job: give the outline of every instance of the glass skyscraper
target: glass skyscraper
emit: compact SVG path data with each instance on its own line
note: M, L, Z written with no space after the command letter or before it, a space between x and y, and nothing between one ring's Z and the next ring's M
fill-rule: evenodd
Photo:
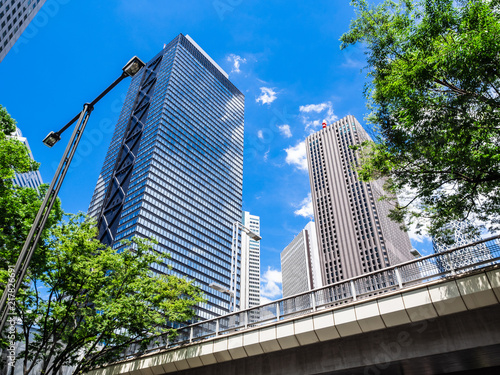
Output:
M19 174L17 172L14 179L14 184L23 187L28 187L32 188L37 189L43 184L42 178L40 172L38 170ZM10 136L16 139L23 143L26 147L29 155L31 159L34 159L26 137L24 137L20 129L16 126L16 131Z
M481 240L481 236L468 233L467 231L468 227L474 224L468 220L457 220L447 224L445 228L451 231L451 235L453 240L453 244L447 244L440 238L432 238L434 254L457 248L464 247L449 255L449 257L445 258L447 262L446 265L440 258L437 265L440 271L443 272L450 269L450 265L448 263L452 263L454 268L463 267L492 259L492 256L490 251L485 243L480 243L473 246L470 245Z
M199 308L199 318L210 318L229 311L229 295L209 288L211 282L230 289L232 224L242 218L242 190L244 111L244 95L228 80L228 76L190 37L180 34L149 62L132 80L89 207L89 214L98 219L100 241L118 248L121 240L134 237L153 237L159 241L157 249L172 257L154 271L181 275L193 280L205 291L208 301ZM237 274L237 289L239 293L240 278Z

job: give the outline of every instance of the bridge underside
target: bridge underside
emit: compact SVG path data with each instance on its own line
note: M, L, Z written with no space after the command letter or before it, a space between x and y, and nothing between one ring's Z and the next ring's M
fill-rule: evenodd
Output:
M177 372L180 375L253 375L257 374L276 375L280 374L293 375L337 375L352 374L375 375L379 374L390 375L403 374L407 375L436 374L500 374L500 304L487 307L444 316L371 332L265 354Z

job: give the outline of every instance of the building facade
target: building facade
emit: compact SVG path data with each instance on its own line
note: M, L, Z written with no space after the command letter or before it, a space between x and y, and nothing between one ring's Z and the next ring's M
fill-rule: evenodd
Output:
M24 187L28 187L36 189L43 183L40 172L38 171L33 171L25 173L19 174L16 173L14 180L14 184L20 186ZM23 136L21 130L16 127L16 131L12 135L12 137L18 140L23 143L26 147L28 152L31 159L34 159L28 142L27 138Z
M360 182L355 169L359 161L357 153L348 146L357 145L370 138L367 133L353 116L349 115L329 126L307 137L306 147L313 207L317 233L319 251L321 258L323 278L326 284L333 283L413 259L410 253L411 245L408 234L401 230L398 224L390 220L387 216L391 207L391 202L379 201L380 196L387 195L383 190L383 181L379 180L368 183Z
M445 228L451 231L453 242L450 244L445 243L442 239L432 238L434 253L439 253L456 248L464 246L468 247L455 251L450 256L443 259L443 261L439 260L437 265L441 272L443 272L450 269L450 262L454 268L459 268L485 261L492 259L491 253L485 243L479 243L474 246L466 246L473 243L481 240L481 236L468 233L467 229L473 224L467 220L457 220L448 224Z
M243 231L241 235L241 281L240 310L242 310L260 305L260 242L253 239ZM242 225L249 229L255 234L260 235L260 217L255 215L251 215L250 212L244 211L242 219Z
M282 278L283 298L322 287L324 285L322 277L320 258L317 239L315 223L311 221L306 226L281 253L281 264Z
M244 96L228 79L228 75L188 36L180 34L149 62L132 80L89 207L89 214L98 219L99 237L102 242L118 248L121 240L137 236L158 239L157 250L171 256L156 272L171 273L193 279L204 291L208 300L197 312L200 319L210 318L229 312L229 295L210 288L209 284L216 283L229 290L233 222L241 220L242 213L243 134L244 128Z
M46 0L0 0L0 63L9 51L14 45L28 25L40 9Z

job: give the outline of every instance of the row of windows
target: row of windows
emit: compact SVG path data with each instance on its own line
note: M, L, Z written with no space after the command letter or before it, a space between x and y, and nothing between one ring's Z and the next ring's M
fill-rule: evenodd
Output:
M144 223L137 227L137 233L141 234L147 237L156 237L159 243L157 249L163 252L169 253L171 257L167 262L172 266L172 270L183 274L189 277L208 284L218 281L225 284L229 285L229 267L225 268L219 268L222 272L214 272L213 263L205 261L201 257L201 262L193 262L189 257L193 255L186 248L192 245L185 241L168 233L162 233L158 235L162 230L158 227L152 226L148 223L143 227Z
M157 199L162 196L153 191L147 190L148 195L144 196L144 201L150 203L155 206L160 210L169 214L169 215L173 214L180 215L174 211L174 209L182 213L192 221L204 219L199 216L191 214L183 208L185 207L180 200L174 198L172 204L170 201L168 206L163 204L163 201ZM230 248L230 235L228 232L224 241L223 237L220 237L213 235L209 238L206 239L206 242L210 244L213 248L218 250L223 251ZM148 207L147 205L143 204L144 208ZM213 240L217 238L217 242ZM178 204L173 203L174 202Z
M204 104L199 102L195 108L190 102L194 99L192 97L184 98L182 94L185 92L186 88L180 85L174 85L177 81L174 75L168 97L169 106L164 109L172 108L169 117L182 125L181 131L187 133L187 137L195 135L188 133L197 131L203 134L208 134L212 144L217 146L227 165L240 166L242 162L243 143L237 142L236 136L243 133L243 112L239 114L232 114L241 118L240 122L232 126L232 130L222 126L223 122L221 118L205 112L206 107L214 108L218 107L217 103L212 103ZM224 105L219 102L219 106Z
M0 41L4 38L6 38L0 46L0 52L2 52L9 42L12 41L14 35L21 27L36 6L39 1L34 1L32 7L29 7L31 0L29 0L27 4L21 9L21 2L17 2L17 10L15 5L14 0L11 0L11 4L6 5L5 9L0 12L0 30L2 30L0 37ZM13 29L13 31L9 34L7 39L7 33ZM12 13L8 13L9 10L12 10ZM11 23L8 22L12 19Z
M151 206L149 204L145 204L141 215L147 217L151 220L159 224L162 224L166 229L177 228L187 233L185 238L190 239L193 235L198 240L203 240L204 243L202 247L216 248L222 251L229 247L229 243L230 237L229 233L221 233L220 237L214 233L207 230L198 224L202 221L196 221L196 218L189 219L177 212L170 209L166 212ZM214 261L219 261L224 260L228 262L227 253L226 256L222 257L214 258ZM156 216L152 216L153 213ZM209 255L210 258L213 255Z
M182 171L184 176L191 176L196 175L198 182L201 178L204 184L197 184L203 186L212 191L218 191L221 197L227 196L233 198L228 200L228 204L235 204L235 200L239 202L239 191L241 188L242 180L233 179L231 174L220 171L222 173L210 173L209 171L217 169L217 164L221 164L219 160L214 160L213 164L208 167L204 167L198 162L201 160L195 160L190 156L186 155L182 150L178 150L176 145L166 141L163 137L159 137L155 149L159 153L161 153L164 159L167 160L171 170L175 168L178 172ZM187 162L189 158L192 162ZM240 206L238 202L237 207Z
M206 74L206 70L198 65L194 64L194 60L181 47L179 54L181 58L182 64L178 64L179 70L174 73L179 73L185 84L185 88L198 88L200 93L213 92L213 99L218 100L224 100L224 107L217 106L213 107L207 106L207 102L199 104L207 111L213 113L207 117L223 119L229 121L233 121L233 125L237 125L241 121L244 108L244 100L242 95L235 95L222 88L218 80L214 80L210 74ZM196 95L196 97L191 97L191 102L198 102L209 98L205 95ZM239 135L239 141L243 144L243 134ZM226 118L227 112L231 112L231 116ZM231 130L229 127L227 130ZM234 115L239 114L239 116Z
M147 193L156 198L156 203L160 209L170 207L183 214L187 217L200 222L205 222L209 224L209 231L212 233L229 233L230 229L230 224L225 225L221 220L220 214L216 216L213 214L209 215L210 211L208 211L198 205L193 201L188 201L179 198L179 194L174 191L172 192L164 188L169 186L163 186L156 183L153 177L148 183ZM231 223L231 218L226 216L226 223ZM168 202L168 206L164 204ZM191 204L186 204L187 202Z

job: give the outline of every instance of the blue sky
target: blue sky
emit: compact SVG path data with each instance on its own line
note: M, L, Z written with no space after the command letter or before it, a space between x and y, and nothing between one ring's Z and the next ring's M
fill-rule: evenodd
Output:
M58 130L119 75L122 67L134 54L147 61L179 33L188 34L229 74L230 79L245 95L245 144L243 209L261 217L261 261L263 297L273 299L280 296L280 252L308 222L311 216L309 180L305 165L304 138L313 131L318 130L323 119L333 121L349 114L353 115L364 125L367 112L362 90L366 75L361 70L365 64L363 50L359 47L340 52L338 39L348 28L354 12L347 1L318 0L314 1L278 0L258 1L244 0L184 1L148 0L137 1L121 0L96 1L48 0L42 9L0 65L0 103L8 109L29 141L35 158L42 164L40 170L44 181L51 181L69 135L65 134L62 142L52 149L47 148L40 142L50 130ZM95 109L60 194L64 209L69 212L86 211L128 86L128 79L104 98ZM413 246L424 253L430 253L429 241L414 237Z

